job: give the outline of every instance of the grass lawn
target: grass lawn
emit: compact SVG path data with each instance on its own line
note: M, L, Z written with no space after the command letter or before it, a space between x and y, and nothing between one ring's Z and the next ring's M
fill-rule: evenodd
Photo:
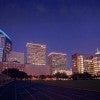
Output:
M100 80L63 80L65 81L59 80L45 80L43 81L39 81L37 82L41 82L46 84L59 86L64 87L68 87L82 89L93 90L100 91Z

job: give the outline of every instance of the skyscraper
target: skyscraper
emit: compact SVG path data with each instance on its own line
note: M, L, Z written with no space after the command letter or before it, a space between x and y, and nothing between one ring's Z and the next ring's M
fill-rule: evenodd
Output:
M12 49L12 42L8 35L5 33L0 29L0 61L7 61L7 57L10 52Z
M83 55L79 54L76 54L72 55L72 69L73 73L83 73L84 71L84 67L83 63L84 65L83 59Z
M97 51L94 56L93 58L94 68L94 75L100 75L100 52L97 48Z
M66 60L66 54L62 53L59 53L53 52L49 54L48 57L48 63L50 67L51 73L52 74L59 72L63 72L66 71L66 66L67 68L66 63L67 65Z
M73 73L82 73L87 72L92 75L94 75L94 67L93 58L94 56L90 54L76 54L72 55L72 69Z
M91 55L87 55L89 56L84 57L84 72L88 72L89 74L94 75L94 69L93 56Z
M28 43L26 44L27 50L27 62L28 64L39 65L46 65L46 45L36 44L32 43Z

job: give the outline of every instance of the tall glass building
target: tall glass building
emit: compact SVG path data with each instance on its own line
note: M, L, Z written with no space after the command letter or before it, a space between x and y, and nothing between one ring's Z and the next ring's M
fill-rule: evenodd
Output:
M8 35L5 33L0 29L0 61L7 61L7 57L10 52L12 49L12 42Z

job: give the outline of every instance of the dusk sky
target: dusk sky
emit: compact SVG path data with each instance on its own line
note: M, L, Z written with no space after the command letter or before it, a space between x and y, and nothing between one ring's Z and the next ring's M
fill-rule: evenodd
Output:
M96 52L96 48L100 48L100 0L0 0L0 29L1 29L11 37L13 44L13 50L16 51L25 52L26 48L26 44L27 42L31 42L41 44L45 44L47 47L47 54L53 51L65 53L68 55L68 67L70 67L71 55L75 53L82 53L82 54L86 53L93 54Z

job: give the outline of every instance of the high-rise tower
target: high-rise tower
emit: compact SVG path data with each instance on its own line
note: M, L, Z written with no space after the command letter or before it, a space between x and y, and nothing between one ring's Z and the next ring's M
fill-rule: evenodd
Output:
M78 73L82 74L82 73L86 72L92 75L94 74L94 68L93 59L93 55L89 54L81 54L75 53L77 54L72 55L72 69L73 73Z
M46 65L46 45L36 44L32 43L28 43L26 44L27 50L27 62L28 64L39 65Z
M72 55L72 69L73 73L83 73L84 71L84 67L83 63L84 65L83 59L83 55L79 54L76 54Z
M53 52L49 54L48 57L48 63L50 67L51 71L51 74L54 74L58 72L62 72L66 71L66 66L67 68L66 63L67 65L66 60L66 54L62 53L59 53Z
M8 35L5 33L0 29L0 61L7 61L7 57L10 52L12 49L12 42Z
M93 58L94 68L94 75L100 75L100 52L98 48L97 51L94 56Z

